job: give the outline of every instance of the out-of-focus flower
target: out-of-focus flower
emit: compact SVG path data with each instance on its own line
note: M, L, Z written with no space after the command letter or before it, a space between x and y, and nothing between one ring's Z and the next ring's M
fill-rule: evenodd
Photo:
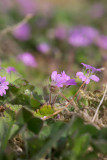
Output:
M19 26L15 29L14 28L13 34L15 38L21 41L25 41L30 39L30 37L31 33L29 24L25 23L26 24L23 24Z
M72 46L78 47L83 46L84 47L89 45L92 44L95 39L99 34L99 33L95 28L88 26L79 26L73 29L71 29L71 31L70 36L68 40L69 44L74 45Z
M56 28L55 31L55 36L56 38L61 40L65 39L67 32L66 34L66 29L64 27L60 26Z
M49 44L45 43L40 43L37 47L38 51L45 54L46 52L47 54L50 50L50 48Z
M101 48L107 50L107 36L104 36L103 35L99 36L96 40L96 45Z
M100 80L98 76L97 78L97 76L92 73L94 73L98 71L99 71L100 73L101 69L98 69L92 66L82 63L81 64L86 68L86 72L85 73L81 72L77 72L76 75L78 77L84 82L84 80L87 85L90 81L91 80L96 81L94 82L98 82Z
M97 71L101 72L101 69L99 67L98 69L92 66L82 63L81 63L85 68L90 70L90 72L97 72Z
M33 67L37 67L37 63L35 58L31 53L25 52L26 53L19 54L17 58L17 59L21 61L27 66Z
M8 90L8 86L9 84L10 83L6 82L6 77L1 77L0 75L0 96L6 95L6 91L4 90Z
M59 87L68 86L72 85L76 85L76 84L75 80L70 78L70 76L66 75L64 71L62 72L60 73L62 74L57 74L57 71L53 71L51 75L52 85Z
M103 4L99 3L95 3L94 6L93 4L91 8L88 12L91 17L92 18L96 19L97 18L101 18L105 13L105 9Z
M37 11L37 5L35 1L33 0L16 0L16 1L19 6L20 12L25 15L30 14L35 14Z
M9 67L5 70L9 73L14 72L16 72L16 69L13 67Z

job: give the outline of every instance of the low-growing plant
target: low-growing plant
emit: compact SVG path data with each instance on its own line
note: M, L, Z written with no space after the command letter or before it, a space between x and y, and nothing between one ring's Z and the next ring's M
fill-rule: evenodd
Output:
M97 69L89 65L82 63L84 67L83 72L77 72L76 77L71 79L64 71L59 74L55 71L53 71L50 78L49 86L49 97L47 101L45 100L46 94L40 95L36 92L36 87L31 84L26 80L21 77L21 75L16 72L15 68L11 67L7 69L1 68L0 73L0 138L0 160L10 160L14 159L19 160L37 160L41 159L56 160L95 160L102 159L106 158L107 152L107 97L107 84L103 85L101 90L96 91L92 92L87 90L87 86L92 80L96 82L100 80L95 74L96 72L100 72L103 70L101 68ZM67 97L63 94L64 90L69 90L70 86L75 86L79 83L82 79L82 84L76 92L69 97Z

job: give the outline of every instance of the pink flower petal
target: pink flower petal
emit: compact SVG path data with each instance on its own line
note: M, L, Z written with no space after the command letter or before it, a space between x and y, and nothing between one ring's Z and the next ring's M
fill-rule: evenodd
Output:
M77 71L76 76L80 76L84 75L83 72L78 72Z
M90 80L91 79L87 79L86 82L86 84L89 84Z
M53 71L51 75L51 77L52 81L56 81L57 77L57 71Z
M98 77L95 75L91 75L90 78L91 79L94 81L98 82L100 80L99 77Z

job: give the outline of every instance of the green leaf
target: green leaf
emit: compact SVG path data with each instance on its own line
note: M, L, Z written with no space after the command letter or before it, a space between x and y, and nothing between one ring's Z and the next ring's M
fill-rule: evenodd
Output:
M103 139L95 140L92 139L92 144L94 147L96 149L100 152L104 154L107 154L107 140Z
M9 139L10 139L17 135L19 132L21 128L20 126L14 123L11 129L10 136L9 134Z
M35 116L40 117L48 116L54 113L54 111L51 106L51 105L44 104L44 105L39 108L41 109L37 109L35 113L34 114Z
M82 126L83 126L83 121L84 123L83 119L79 118L81 117L76 117L73 122L72 127L68 133L70 135L71 135L75 132L79 132Z
M89 124L87 125L82 125L80 131L79 129L78 136L79 136L86 133L91 134L89 135L94 136L98 133L98 129L95 127Z
M27 142L30 154L32 155L30 156L36 155L34 154L40 152L40 151L42 147L45 143L45 140L37 138L29 138L31 139L27 139Z
M31 119L27 122L27 126L29 130L36 134L38 134L40 131L43 125L43 121L40 119L35 117Z
M9 92L7 93L8 95L8 101L13 104L24 105L25 105L33 109L36 109L40 107L40 103L39 100L41 96L37 96L39 95L37 94L36 100L32 94L32 92L34 88L35 87L31 85L25 80L19 79L15 81L14 84L10 85Z
M0 128L1 134L0 135L1 147L0 145L1 149L0 149L2 153L6 147L8 143L9 138L12 126L13 126L14 121L12 119L8 125L6 123L3 119L0 119Z
M8 124L12 119L15 120L16 114L21 108L21 106L16 105L6 104L5 107L4 114L3 112L4 116L3 118Z
M32 112L29 110L23 107L22 107L18 113L16 117L16 120L18 124L23 125L29 121L33 116Z
M34 153L36 154L31 158L31 160L43 158L55 143L59 140L62 135L64 135L64 133L67 133L71 127L73 122L73 120L71 120L68 124L61 122L56 122L50 134L50 135L46 140L42 147L38 153Z
M39 133L43 125L43 121L40 119L36 117L34 117L33 113L29 110L27 108L23 107L19 112L16 117L16 121L18 125L19 124L21 126L27 125L27 129L28 129L34 133L37 134Z
M44 102L43 97L41 95L37 95L39 94L35 91L34 93L33 91L33 95L34 99L39 101L40 102Z
M15 119L15 112L9 108L7 107L4 112L4 117L5 115L4 119L6 120L6 122L12 121L10 120Z
M0 76L3 77L5 76L6 77L6 81L10 82L8 83L12 83L16 80L19 79L20 75L19 74L15 72L11 72L10 74L6 72L6 70L5 69L1 69L0 72Z
M79 156L86 152L87 148L88 148L90 139L90 135L88 134L83 134L83 135L77 138L76 138L74 143L75 143L73 148L72 151L72 160L74 158L75 159L77 159L75 158Z
M30 96L22 93L23 94L16 95L14 99L10 101L12 104L22 105L26 105L26 106L30 104Z
M39 101L33 98L35 97L31 96L30 101L30 102L32 109L38 109L40 106L41 105Z
M0 141L4 138L5 134L6 130L7 132L7 127L8 127L3 118L0 118Z
M19 78L18 80L17 78L16 82L15 80L13 84L18 88L20 88L20 91L27 94L27 93L30 94L31 94L31 91L33 91L35 87L28 82L27 80Z

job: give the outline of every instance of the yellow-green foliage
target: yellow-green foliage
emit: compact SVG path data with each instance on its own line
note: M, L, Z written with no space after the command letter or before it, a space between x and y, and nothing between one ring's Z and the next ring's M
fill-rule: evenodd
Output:
M34 111L34 115L38 117L41 117L48 116L54 113L54 111L52 107L51 106L51 105L44 104L44 105L39 108L41 109L37 109L35 113Z

